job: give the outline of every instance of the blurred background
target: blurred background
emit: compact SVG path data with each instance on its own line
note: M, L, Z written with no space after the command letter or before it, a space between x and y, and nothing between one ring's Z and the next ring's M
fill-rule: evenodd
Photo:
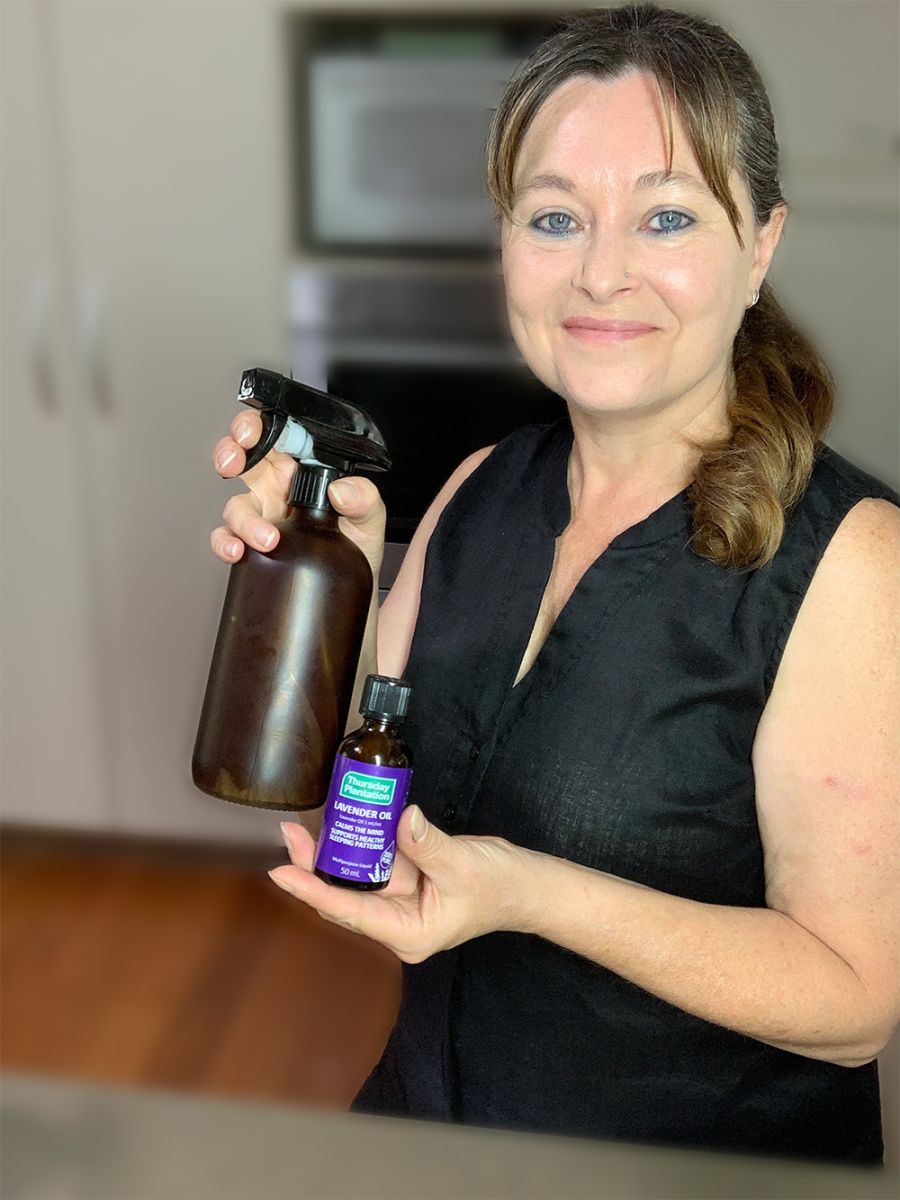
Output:
M228 574L208 546L228 496L244 486L221 481L211 465L211 448L235 416L241 370L262 365L355 400L376 418L396 459L383 488L390 515L384 590L424 509L459 459L525 421L554 419L561 403L528 374L507 334L481 153L491 111L513 69L569 6L547 3L305 4L282 0L6 1L2 3L2 563L3 1069L345 1108L380 1054L397 1009L399 965L390 953L323 922L274 888L263 871L285 860L275 816L216 801L192 787L190 757ZM769 280L834 368L842 401L829 443L891 485L900 486L898 12L889 0L711 0L682 6L725 24L752 54L772 95L791 215ZM897 1116L896 1039L882 1068L886 1110Z

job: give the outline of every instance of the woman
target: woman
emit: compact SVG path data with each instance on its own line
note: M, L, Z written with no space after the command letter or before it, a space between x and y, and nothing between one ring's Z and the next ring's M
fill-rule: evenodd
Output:
M353 1108L484 1125L872 1163L883 1159L876 1061L898 1018L896 744L899 706L894 578L900 561L900 497L822 444L832 402L830 375L764 283L786 219L769 101L747 54L716 25L646 5L579 15L537 48L506 89L488 140L488 180L498 213L511 333L533 372L567 401L568 420L523 429L461 463L425 516L377 623L377 669L415 684L408 734L418 756L411 806L402 817L393 879L377 896L331 889L311 874L314 837L296 822L283 826L292 862L272 878L324 917L388 945L405 963L402 1009L384 1054ZM226 562L278 535L292 462L273 453L247 477L251 492L230 500L212 548ZM385 514L372 482L354 478L330 489L344 528L379 566ZM216 448L221 475L236 474L260 432L258 416L243 412ZM361 668L376 670L374 617Z

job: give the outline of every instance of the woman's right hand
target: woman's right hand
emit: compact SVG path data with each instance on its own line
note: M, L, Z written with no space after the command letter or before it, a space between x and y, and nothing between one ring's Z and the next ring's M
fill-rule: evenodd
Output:
M272 551L281 536L278 527L289 515L288 497L296 466L295 460L284 452L272 450L242 478L251 490L230 497L223 511L224 525L213 530L210 539L213 552L225 563L234 563L242 557L245 544L262 553ZM378 490L370 480L363 477L344 477L329 486L329 498L339 515L339 527L366 555L376 580L380 569L384 543L385 509ZM221 478L232 478L240 474L246 463L246 448L252 448L262 436L262 422L258 412L240 411L231 423L231 434L216 442L212 459Z

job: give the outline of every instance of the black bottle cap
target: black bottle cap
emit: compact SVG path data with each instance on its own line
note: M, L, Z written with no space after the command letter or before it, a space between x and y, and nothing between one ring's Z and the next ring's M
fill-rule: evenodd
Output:
M299 463L293 477L288 503L295 508L300 506L323 510L332 509L327 493L329 484L347 473L337 468L303 463Z
M412 687L406 680L371 674L366 677L359 710L363 716L398 722L404 718L408 710Z

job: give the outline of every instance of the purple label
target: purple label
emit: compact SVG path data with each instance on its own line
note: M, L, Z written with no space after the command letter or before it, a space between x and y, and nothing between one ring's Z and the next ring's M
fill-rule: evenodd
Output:
M390 878L396 846L396 827L404 807L413 769L376 766L339 755L336 760L326 801L322 828L317 847L315 867L335 877L364 882L386 882Z

